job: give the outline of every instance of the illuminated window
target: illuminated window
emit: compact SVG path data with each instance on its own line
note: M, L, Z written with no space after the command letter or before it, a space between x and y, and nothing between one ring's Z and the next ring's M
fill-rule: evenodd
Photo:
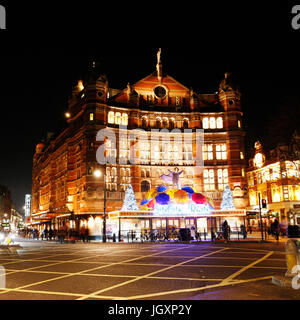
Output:
M245 169L243 167L241 170L242 177L245 177Z
M115 112L115 123L116 125L120 125L121 124L122 116L121 118L121 113L117 112L116 114Z
M238 120L238 127L241 128L241 122L242 121Z
M281 201L280 190L277 186L276 188L272 188L271 190L272 196L272 201L275 202L279 202Z
M223 127L223 118L222 117L218 117L217 120L217 127L218 129L222 129Z
M299 201L300 199L300 187L299 186L295 186L294 196L294 200Z
M122 191L126 191L130 183L130 179L131 173L130 168L121 168L120 171L120 190Z
M216 121L214 117L211 117L210 120L210 129L215 129L216 127Z
M203 118L203 129L209 129L209 118L205 117L207 118Z
M213 160L213 145L211 144L205 144L203 147L203 160Z
M128 124L128 115L125 113L123 113L122 116L122 125L123 125L127 126Z
M225 187L228 183L228 169L218 169L218 188L221 192L222 191L226 188Z
M108 123L110 124L114 124L114 112L110 111L108 114Z
M261 175L260 171L257 175L257 183L260 184L262 183Z
M217 160L226 160L227 158L227 149L226 144L217 144L216 147L216 156Z
M183 159L186 160L192 160L192 143L186 143L184 146L184 152Z
M242 152L240 152L240 159L244 159L244 153Z
M214 170L212 169L205 169L203 174L204 182L204 191L208 191L215 190L214 172Z
M90 121L93 121L94 119L94 113L90 113Z

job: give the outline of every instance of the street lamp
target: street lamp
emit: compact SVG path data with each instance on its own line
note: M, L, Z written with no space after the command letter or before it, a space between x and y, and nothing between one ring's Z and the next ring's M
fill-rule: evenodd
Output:
M104 206L103 223L103 242L106 242L106 164L104 167ZM102 175L101 171L100 170L96 170L94 171L94 175L96 178L100 178Z

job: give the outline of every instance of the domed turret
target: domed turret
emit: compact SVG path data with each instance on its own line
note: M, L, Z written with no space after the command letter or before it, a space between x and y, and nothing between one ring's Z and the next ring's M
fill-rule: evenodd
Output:
M41 154L42 153L45 146L44 142L41 142L37 144L36 147L36 154Z

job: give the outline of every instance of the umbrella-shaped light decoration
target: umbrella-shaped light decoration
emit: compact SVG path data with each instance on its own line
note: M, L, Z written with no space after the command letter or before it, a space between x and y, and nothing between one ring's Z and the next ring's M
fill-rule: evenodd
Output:
M170 201L170 196L168 194L164 193L161 193L155 197L156 203L160 204L161 205L167 205Z
M183 190L179 190L174 193L174 199L175 199L177 203L184 203L188 202L189 198L189 196L187 192Z
M163 192L167 190L167 186L163 185L161 185L156 188L156 189L158 193L159 193Z
M142 200L141 204L142 206L146 204L151 200L153 199L151 197L150 199L146 199Z
M156 188L153 188L149 190L146 195L146 199L154 198L157 194L157 192Z
M206 197L200 193L193 193L192 196L192 201L196 203L197 204L205 204L207 201Z
M180 189L183 190L190 194L191 194L195 193L194 189L188 186L185 186Z
M154 205L155 203L153 198L152 200L150 200L147 204L148 208L154 209Z
M171 189L167 191L165 191L167 192L165 193L169 195L171 199L174 199L174 196L175 192L179 191L179 189Z

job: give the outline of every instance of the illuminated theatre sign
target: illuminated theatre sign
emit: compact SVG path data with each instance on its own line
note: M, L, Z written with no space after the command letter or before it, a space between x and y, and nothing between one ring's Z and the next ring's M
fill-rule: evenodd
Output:
M182 215L191 216L189 215L198 216L210 214L212 214L211 209L208 204L200 204L190 203L182 204L170 203L172 204L165 205L155 204L154 210L153 211L153 215L159 216L172 215Z

